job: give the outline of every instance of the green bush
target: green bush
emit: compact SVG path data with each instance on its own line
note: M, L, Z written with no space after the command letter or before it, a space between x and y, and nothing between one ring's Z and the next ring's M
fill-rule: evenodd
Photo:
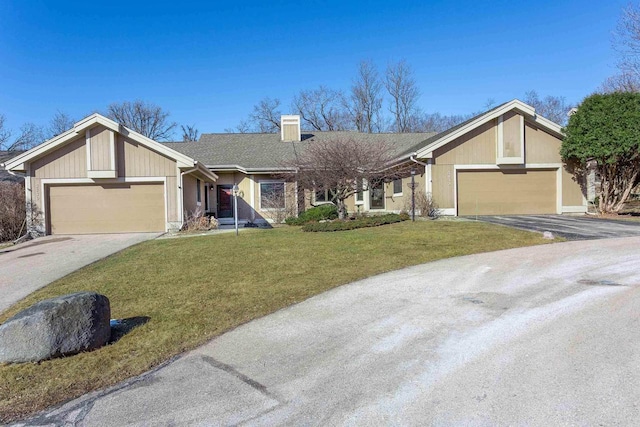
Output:
M338 215L337 207L333 204L323 204L309 209L295 217L290 217L284 220L287 225L302 225L307 223L320 221L323 220L329 220L336 219Z
M371 227L400 222L405 220L403 216L396 214L386 214L384 215L367 217L354 220L341 221L325 222L324 223L312 222L303 225L302 230L306 232L327 232L351 230L360 228Z

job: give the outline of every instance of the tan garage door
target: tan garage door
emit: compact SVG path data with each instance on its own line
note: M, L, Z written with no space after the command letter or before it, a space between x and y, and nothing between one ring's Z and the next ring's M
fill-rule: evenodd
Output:
M497 215L520 214L556 214L557 170L508 170L502 171L486 170L482 171L458 171L457 179L458 191L458 215Z
M165 216L164 187L162 183L122 184L50 186L48 190L49 202L48 206L50 230L51 234L79 234L102 233L135 232L153 232L165 230Z

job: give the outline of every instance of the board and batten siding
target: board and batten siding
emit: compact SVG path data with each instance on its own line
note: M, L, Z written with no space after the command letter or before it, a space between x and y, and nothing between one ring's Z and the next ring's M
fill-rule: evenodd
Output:
M116 151L116 166L118 178L139 178L157 177L166 179L167 222L180 222L180 216L178 206L178 175L177 166L175 161L145 147L117 133L115 137ZM43 199L41 183L43 179L87 179L87 164L86 137L83 133L78 138L50 153L32 162L29 169L31 192L33 201L39 209ZM103 167L110 158L104 152L105 141L109 146L109 130L101 126L97 126L90 130L92 157L92 167ZM96 179L95 184L114 182L114 179Z
M527 164L563 164L560 154L562 140L532 125L531 123L525 122L525 156ZM563 165L561 176L562 178L562 206L582 206L585 202L582 185Z
M434 151L435 164L445 165L464 164L496 164L496 130L497 120L493 120L473 130L440 148Z
M90 139L91 155L90 161L91 163L91 170L96 171L105 171L112 170L111 163L111 156L112 156L110 140L112 131L103 126L99 125L89 130Z

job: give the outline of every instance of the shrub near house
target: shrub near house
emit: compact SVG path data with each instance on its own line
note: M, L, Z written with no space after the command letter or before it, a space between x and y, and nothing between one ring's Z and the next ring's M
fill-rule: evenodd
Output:
M0 242L14 240L21 236L25 232L24 223L26 212L24 184L6 181L0 181Z

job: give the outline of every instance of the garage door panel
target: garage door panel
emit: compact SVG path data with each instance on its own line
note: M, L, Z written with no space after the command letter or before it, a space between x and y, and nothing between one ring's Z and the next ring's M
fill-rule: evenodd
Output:
M508 170L458 171L457 179L458 191L458 215L497 215L520 214L556 214L557 170L519 170Z
M51 234L74 234L165 231L165 215L164 186L160 183L150 183L140 184L77 185L55 186L49 187L49 221Z

